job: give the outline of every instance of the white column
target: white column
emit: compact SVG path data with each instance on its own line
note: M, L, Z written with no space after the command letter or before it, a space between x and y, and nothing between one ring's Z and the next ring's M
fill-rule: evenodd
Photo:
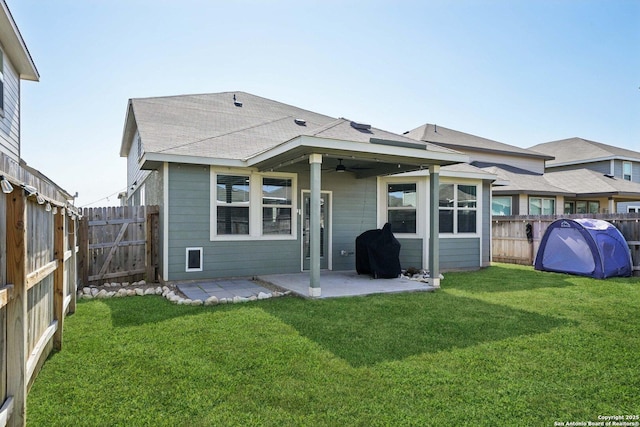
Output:
M322 154L311 154L309 158L310 168L310 277L309 296L313 297L317 297L321 296L320 278L321 238L320 231L321 223L321 176Z
M439 250L439 177L440 165L431 165L429 168L430 192L430 199L429 203L430 209L429 232L429 266L430 276L429 283L435 287L440 287Z

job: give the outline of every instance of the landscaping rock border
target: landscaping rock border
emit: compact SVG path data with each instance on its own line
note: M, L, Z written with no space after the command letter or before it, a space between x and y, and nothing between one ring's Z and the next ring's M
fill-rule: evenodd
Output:
M219 298L212 296L204 300L197 299L193 300L187 298L179 291L168 286L156 286L148 284L143 280L129 284L128 282L120 283L106 283L101 286L91 286L80 289L77 294L79 299L102 299L135 296L157 295L163 297L175 304L196 306L203 305L209 306L221 304L243 303L253 301L285 296L290 295L291 291L279 292L281 291L261 292L248 298L237 296L230 298Z

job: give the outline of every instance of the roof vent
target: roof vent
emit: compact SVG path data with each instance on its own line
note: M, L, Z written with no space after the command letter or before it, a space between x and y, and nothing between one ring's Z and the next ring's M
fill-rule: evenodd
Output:
M358 130L364 131L368 131L371 129L371 125L367 124L359 123L352 121L351 120L350 126Z
M614 175L612 174L607 173L603 175L605 176L605 177L613 179L614 177Z
M306 120L295 118L297 119L294 119L295 124L299 125L300 126L306 126Z
M243 103L239 101L236 100L236 96L234 93L233 97L234 105L237 107L242 107L243 105Z

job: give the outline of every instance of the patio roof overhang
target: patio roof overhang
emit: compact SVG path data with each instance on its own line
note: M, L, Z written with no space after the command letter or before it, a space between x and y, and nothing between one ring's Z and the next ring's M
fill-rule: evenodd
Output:
M425 144L417 142L415 144L403 141L395 141L372 138L367 142L347 141L302 135L277 146L246 159L246 166L256 168L262 171L277 170L296 163L305 161L313 154L319 154L326 158L334 158L366 165L371 167L354 172L357 178L361 178L427 169L431 165L443 166L468 162L469 158L464 154L452 151L441 151L429 150Z

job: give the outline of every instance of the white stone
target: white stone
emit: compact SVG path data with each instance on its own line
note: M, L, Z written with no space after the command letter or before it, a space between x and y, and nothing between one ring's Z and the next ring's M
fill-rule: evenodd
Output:
M228 299L226 298L221 298L219 301L220 304L226 304L228 303Z
M167 293L171 291L169 287L165 286L162 287L163 291L167 292Z
M115 296L116 294L116 292L114 291L109 291L111 292L107 292L106 296L107 298L111 298Z
M158 295L162 295L163 291L161 287L157 287L155 290L155 294Z
M272 294L265 293L260 291L257 297L258 300L268 299L272 297Z
M100 291L96 288L91 288L91 294L94 298L98 293Z
M146 281L144 280L142 280L138 282L139 287L140 286L142 286L146 285Z
M128 289L126 290L127 292L127 296L135 296L136 294L136 290L132 289Z
M203 305L203 301L199 299L195 299L197 300L192 300L190 305L194 306L198 306Z
M90 294L83 294L82 299L91 299L94 297Z
M144 295L155 295L155 289L151 288L146 288L148 289L144 290Z
M107 296L107 291L103 289L104 290L100 290L95 296L97 298L106 298Z
M84 287L83 286L82 291L85 295L87 295L91 294L91 288L87 287Z
M124 282L120 285L124 287L129 286L129 282Z
M212 296L206 299L204 304L208 306L212 305L216 305L219 304L219 301L217 297L216 296Z

